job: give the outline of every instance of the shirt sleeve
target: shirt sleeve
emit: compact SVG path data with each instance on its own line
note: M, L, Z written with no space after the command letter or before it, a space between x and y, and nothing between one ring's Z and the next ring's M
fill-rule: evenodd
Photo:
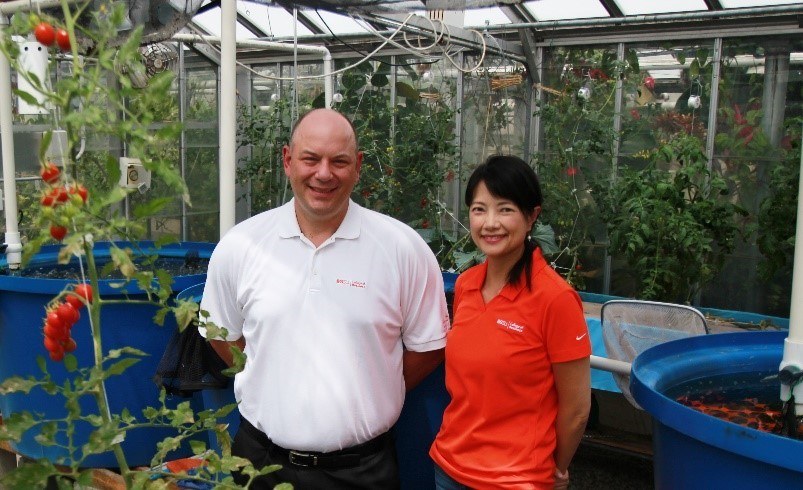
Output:
M238 272L237 261L243 254L242 250L233 250L232 241L224 238L217 245L210 259L200 309L208 313L206 320L202 315L199 331L206 338L206 328L202 325L207 321L212 322L219 327L225 328L228 332L226 340L233 341L241 338L244 318L238 302L237 293Z
M402 339L406 349L411 351L424 352L439 349L445 347L445 337L450 325L444 289L443 277L436 259L426 243L415 231L411 230L409 256L405 258L403 267L401 305L404 316L402 331Z
M565 362L583 358L591 355L591 346L581 300L574 290L568 289L557 294L547 306L544 315L544 328L547 352L551 363Z

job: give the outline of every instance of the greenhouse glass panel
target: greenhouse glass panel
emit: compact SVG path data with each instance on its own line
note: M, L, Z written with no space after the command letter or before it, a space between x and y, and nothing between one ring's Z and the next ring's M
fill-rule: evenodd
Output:
M185 125L185 144L187 148L198 147L213 147L217 148L219 139L217 123L200 122L187 122Z
M709 40L698 44L635 45L628 47L628 59L635 61L633 70L623 81L623 111L621 123L621 142L619 148L619 164L639 168L645 165L656 147L662 142L667 141L682 132L705 141L710 89L711 60L713 45Z
M536 110L541 119L544 145L535 156L536 169L541 179L545 203L541 222L552 227L555 233L556 251L551 258L559 272L578 289L603 293L605 232L604 223L599 217L596 196L597 189L604 188L611 174L613 155L616 80L622 69L617 61L615 45L592 48L557 48L548 50L544 61L544 79L540 87L543 99ZM628 64L626 71L635 69Z
M329 32L337 35L341 34L356 33L365 33L370 32L363 20L356 20L346 16L321 9L316 10L306 11L308 18L317 25L318 25L322 32Z
M511 23L510 18L498 7L489 7L491 8L473 9L465 10L463 26L476 26L480 27L486 25L486 23L492 25L497 25Z
M190 148L186 150L185 171L185 179L189 191L192 204L187 211L187 236L189 241L215 241L219 235L218 211L219 207L218 198L219 194L218 187L219 178L218 161L218 150L216 146L207 148Z
M778 5L789 5L803 3L798 0L720 0L719 2L724 9L733 8L754 7L758 7Z
M185 121L217 121L218 117L218 88L217 73L216 69L210 68L193 68L186 69L185 117Z
M260 107L269 107L280 97L279 64L275 63L267 65L256 65L251 67L254 71L251 84L252 89L251 96L251 101L252 105Z
M499 57L485 57L484 68L464 74L463 107L463 152L468 171L491 154L512 154L525 158L524 138L530 111L528 105L529 87L525 79L524 66L511 60ZM478 61L478 56L466 56L466 66L474 66Z
M238 13L246 17L263 31L273 37L289 37L294 35L294 33L300 36L313 34L312 32L300 22L295 22L292 13L281 7L274 7L253 2L249 2L238 0ZM213 9L218 11L217 18L211 22L215 22L219 29L220 22L219 15L219 9ZM242 39L238 28L237 40ZM249 37L254 37L253 33Z
M708 8L704 0L674 0L670 2L646 2L642 0L615 0L624 15L641 15L680 12L703 11L707 11Z
M734 209L719 202L719 190L710 175L707 152L709 109L712 93L711 82L714 71L713 41L707 40L701 42L689 41L682 44L638 45L628 47L625 59L627 67L623 82L621 127L617 168L609 186L601 186L596 189L602 218L606 225L611 261L611 294L676 303L690 303L695 299L701 285L715 277L728 238L734 233ZM716 213L717 219L707 218L705 212ZM716 246L721 238L723 247Z
M221 22L222 20L220 7L210 9L204 12L199 13L194 16L192 22L202 28L207 34L218 37L221 37ZM251 39L256 36L240 23L236 23L235 34L237 40L246 39ZM288 25L292 28L293 20L291 15ZM291 29L290 35L293 34Z
M237 181L244 194L237 197L238 201L246 200L250 215L276 207L288 201L292 195L283 169L282 156L282 149L289 139L291 120L290 104L287 99L275 98L270 105L254 106L250 108L241 107L238 113L238 158Z
M34 220L40 206L40 197L45 187L38 177L34 180L18 180L16 184L17 191L18 225L18 229L22 236L35 236L39 231Z
M319 106L323 106L324 93L323 66L321 62L299 62L297 66L297 72L294 76L294 68L293 64L289 63L282 64L281 94L289 100L296 103L301 113L313 107L315 103L316 99L320 102Z
M610 17L609 13L598 0L573 0L571 3L564 0L540 0L538 1L523 2L524 7L539 21L559 20L563 20L587 18Z
M800 158L800 124L803 57L803 44L782 39L746 40L732 39L725 42L721 76L713 168L726 181L728 193L724 198L734 202L749 213L743 220L744 232L755 226L755 235L749 234L737 242L736 250L726 259L723 271L703 292L703 300L708 304L724 308L736 301L749 310L780 316L789 315L794 223L789 217L795 215ZM766 284L761 288L755 288L756 284Z

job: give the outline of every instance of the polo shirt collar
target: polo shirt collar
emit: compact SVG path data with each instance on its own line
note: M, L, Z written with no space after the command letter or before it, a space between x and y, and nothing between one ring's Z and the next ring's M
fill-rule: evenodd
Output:
M332 238L354 239L359 237L362 220L361 212L363 208L350 199L346 215L343 221L334 234ZM302 233L295 214L295 197L287 203L279 208L280 217L279 222L280 224L278 232L281 238L286 238L301 237Z
M464 286L465 290L480 290L487 274L487 261L479 264L480 269L479 273L467 278L468 279ZM506 284L498 294L511 301L515 299L520 292L526 288L526 281L521 281L515 285ZM531 277L535 278L547 265L540 247L538 247L533 251L532 266L532 272Z

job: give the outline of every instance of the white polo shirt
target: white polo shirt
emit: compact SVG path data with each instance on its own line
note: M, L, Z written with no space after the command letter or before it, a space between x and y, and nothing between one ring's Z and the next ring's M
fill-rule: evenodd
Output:
M241 414L277 444L291 450L332 451L365 442L388 430L398 420L406 390L402 375L402 348L421 352L443 348L449 324L442 277L436 259L422 238L411 228L394 219L361 207L351 200L346 217L337 232L317 249L300 232L292 200L283 206L257 215L237 225L222 238L211 258L201 306L213 322L229 331L228 341L245 337L247 359L244 370L235 377L234 390Z

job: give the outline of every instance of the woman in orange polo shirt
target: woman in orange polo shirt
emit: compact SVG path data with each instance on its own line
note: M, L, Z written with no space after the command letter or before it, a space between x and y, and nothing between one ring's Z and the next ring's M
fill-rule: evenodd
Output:
M526 489L567 488L569 479L568 467L583 434L590 407L590 342L579 295L546 262L541 251L529 236L541 210L542 195L537 176L528 164L514 156L492 156L474 171L467 184L465 200L469 210L471 238L488 259L460 275L455 286L453 326L446 338L446 386L451 398L430 454L435 462L436 486L439 490L466 489Z

